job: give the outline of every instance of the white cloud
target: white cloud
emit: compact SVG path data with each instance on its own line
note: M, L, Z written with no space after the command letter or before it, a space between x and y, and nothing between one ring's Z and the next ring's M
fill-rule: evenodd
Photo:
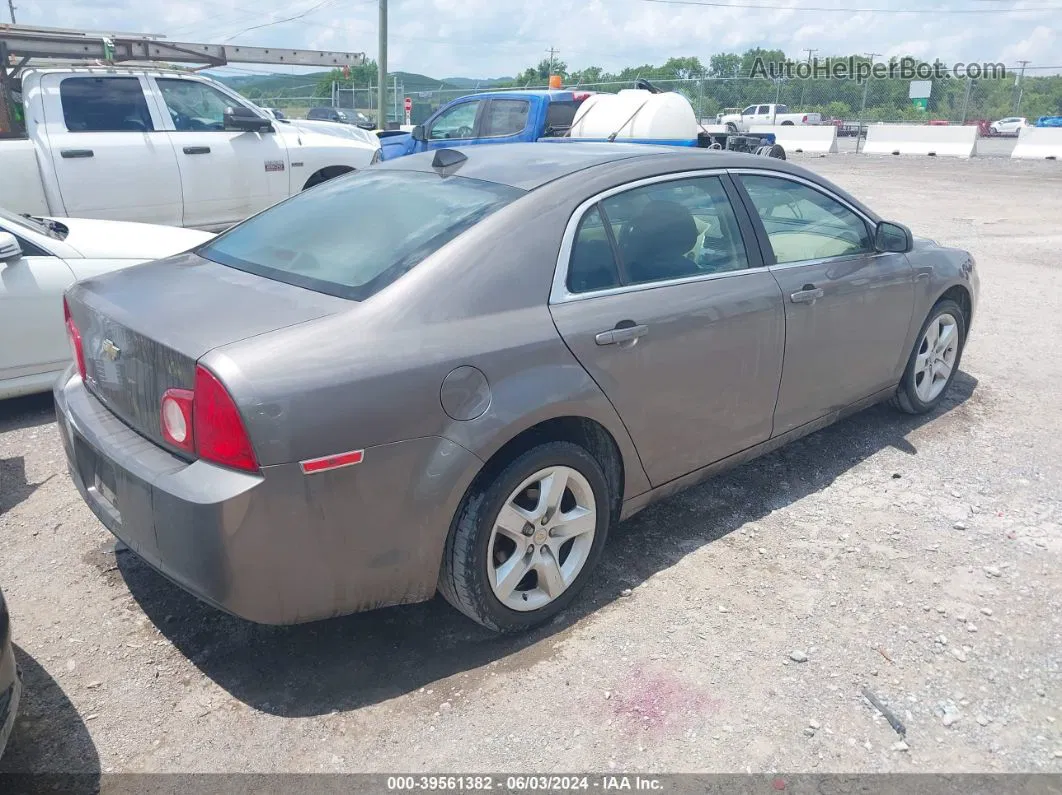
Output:
M1020 58L1041 66L1062 65L1056 24L1057 10L983 14L910 14L800 11L808 5L844 8L887 8L890 0L754 0L773 9L703 7L652 3L640 0L390 0L389 67L437 76L489 77L514 74L543 58L551 45L572 68L596 65L615 70L630 65L662 62L669 56L697 55L704 60L718 51L740 51L755 46L784 49L791 57L801 58L803 48L817 49L817 57L874 51L892 55L910 54L946 62L1001 61L1012 67ZM17 0L18 21L25 24L160 33L176 39L218 42L255 25L289 17L314 6L317 0L185 0ZM376 56L377 8L376 0L334 0L300 20L260 28L235 36L236 43L359 51ZM1000 8L1047 8L1057 0L1000 0ZM988 6L953 0L930 0L932 7L966 9ZM928 8L921 0L897 0L904 8Z

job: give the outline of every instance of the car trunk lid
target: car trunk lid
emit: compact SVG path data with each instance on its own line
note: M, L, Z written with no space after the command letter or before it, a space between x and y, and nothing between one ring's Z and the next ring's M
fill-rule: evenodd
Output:
M165 447L160 421L160 401L166 389L194 387L196 362L210 349L348 309L351 302L250 274L187 253L77 283L67 296L71 314L82 338L87 388L111 411L134 430Z

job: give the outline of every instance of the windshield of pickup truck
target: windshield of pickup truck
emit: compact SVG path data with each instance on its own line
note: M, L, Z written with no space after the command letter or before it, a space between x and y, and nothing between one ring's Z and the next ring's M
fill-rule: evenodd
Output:
M454 176L444 178L430 173L385 171L369 171L335 179L289 199L232 228L198 250L199 255L220 264L304 288L352 300L363 301L400 277L414 266L490 214L523 195L524 191L508 186Z

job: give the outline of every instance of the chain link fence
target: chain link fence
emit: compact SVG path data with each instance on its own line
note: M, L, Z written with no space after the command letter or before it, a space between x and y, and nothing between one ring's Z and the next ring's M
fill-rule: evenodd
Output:
M753 104L784 104L791 113L817 113L847 133L864 123L891 122L969 124L1021 114L1033 121L1041 115L1062 115L1062 75L1038 75L1031 67L1023 79L1011 74L1005 77L979 80L957 78L933 80L930 95L921 105L909 97L910 81L905 79L790 79L697 77L684 79L651 81L662 90L679 92L688 99L702 123L714 123L720 114L739 111ZM459 97L515 89L545 89L546 85L472 88L444 88L410 91L398 80L387 91L386 119L393 124L405 123L404 98L412 99L411 124L421 123L442 106ZM255 100L261 105L290 109L295 117L301 109L323 105L360 110L371 118L377 119L377 87L350 88L333 85L331 96L291 97ZM634 80L565 85L567 89L611 93L635 86Z

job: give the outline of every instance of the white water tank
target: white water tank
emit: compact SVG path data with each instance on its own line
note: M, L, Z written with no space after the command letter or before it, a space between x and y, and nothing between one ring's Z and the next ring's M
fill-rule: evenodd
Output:
M683 95L673 92L655 94L642 89L627 89L614 94L603 93L591 95L579 108L569 137L603 139L616 133L616 140L637 139L688 141L696 138L699 130L693 107Z

